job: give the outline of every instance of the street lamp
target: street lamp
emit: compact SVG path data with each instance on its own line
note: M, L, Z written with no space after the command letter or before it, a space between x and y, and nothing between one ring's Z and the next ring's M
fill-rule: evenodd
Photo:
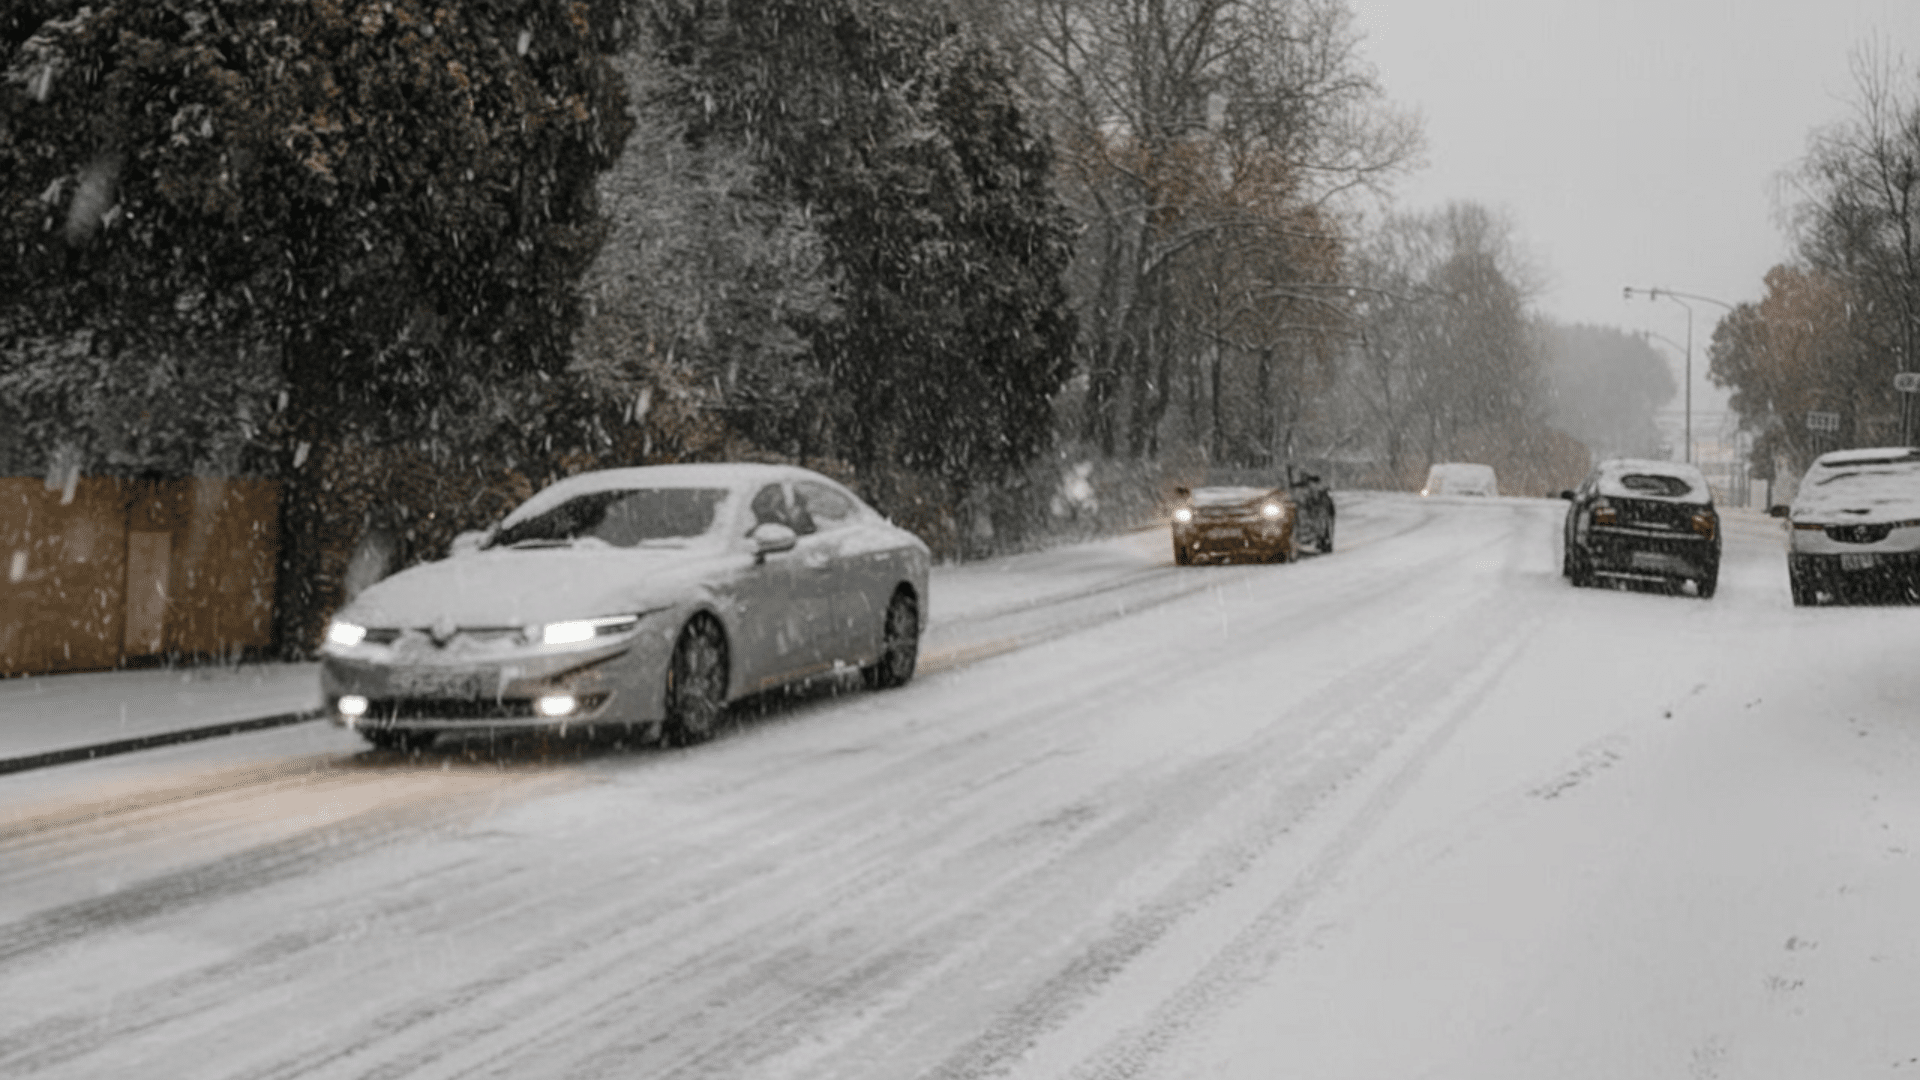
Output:
M1658 332L1643 329L1634 332L1634 336L1650 344L1656 341L1676 350L1681 351L1684 357L1688 350L1683 343Z
M1731 312L1735 305L1713 298L1656 287L1649 289L1639 289L1630 286L1623 288L1623 299L1630 299L1638 292L1653 300L1665 298L1680 304L1687 311L1687 327L1685 351L1685 394L1684 399L1685 461L1693 463L1693 442L1691 436L1691 347L1693 314L1691 306L1685 301L1692 300L1715 304Z

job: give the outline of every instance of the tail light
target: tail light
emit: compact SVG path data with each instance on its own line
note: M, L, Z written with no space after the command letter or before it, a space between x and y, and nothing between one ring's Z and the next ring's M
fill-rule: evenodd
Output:
M1591 513L1592 524L1597 525L1610 526L1617 524L1617 512L1614 507L1604 501L1598 501L1593 507Z
M1692 514L1691 527L1693 531L1708 539L1713 538L1717 524L1715 515L1711 512L1703 511Z

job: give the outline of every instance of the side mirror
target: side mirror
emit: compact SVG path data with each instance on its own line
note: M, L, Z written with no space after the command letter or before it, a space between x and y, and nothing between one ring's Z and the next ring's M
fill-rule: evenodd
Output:
M1191 493L1189 488L1185 486L1175 486L1174 493L1177 499L1184 500L1190 498Z
M496 527L483 530L463 531L455 536L450 545L449 557L456 557L473 554L481 550L496 532Z
M1769 507L1768 513L1770 517L1779 518L1785 518L1789 516L1789 507L1784 504L1775 504Z
M1559 498L1570 501L1575 498L1575 493L1569 489L1564 489L1559 492Z
M763 559L767 554L788 551L796 546L798 537L792 528L784 524L773 522L767 522L757 526L747 535L753 546L756 560Z

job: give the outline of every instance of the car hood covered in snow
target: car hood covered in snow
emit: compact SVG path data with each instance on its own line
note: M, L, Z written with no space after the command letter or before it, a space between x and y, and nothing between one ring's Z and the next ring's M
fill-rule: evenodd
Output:
M1828 524L1851 523L1885 523L1920 519L1920 460L1900 461L1823 461L1805 475L1789 514L1794 520Z
M1215 507L1238 505L1266 497L1284 498L1284 493L1276 489L1244 486L1198 487L1191 492L1191 500L1194 506Z
M444 619L460 627L506 627L648 610L666 605L711 574L726 555L717 545L702 543L679 548L611 548L596 544L530 549L494 549L412 567L365 589L340 612L341 619L372 627L426 627Z

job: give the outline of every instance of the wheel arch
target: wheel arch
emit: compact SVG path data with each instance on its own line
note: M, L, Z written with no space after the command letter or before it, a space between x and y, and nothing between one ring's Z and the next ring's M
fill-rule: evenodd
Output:
M697 621L703 618L709 619L719 628L727 666L727 701L731 703L744 695L742 669L735 656L735 643L738 637L734 623L722 606L714 603L710 597L704 596L681 613L673 628L667 652L669 659L681 636ZM659 682L661 689L661 714L665 715L665 689L666 681L663 677Z

